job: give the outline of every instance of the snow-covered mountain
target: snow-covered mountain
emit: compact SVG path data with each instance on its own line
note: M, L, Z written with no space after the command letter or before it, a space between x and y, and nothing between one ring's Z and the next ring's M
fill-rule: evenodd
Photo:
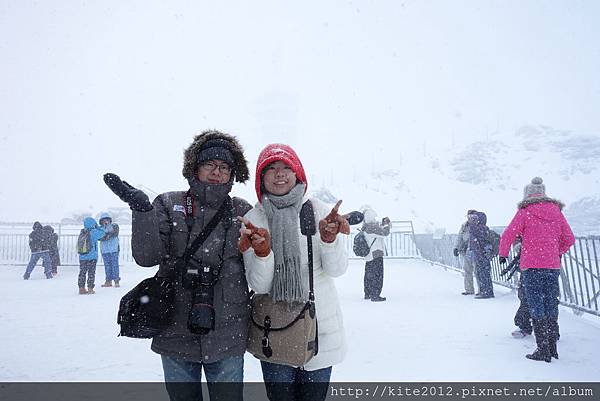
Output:
M543 126L524 126L512 133L491 133L481 140L449 146L412 149L406 148L399 149L395 157L379 160L378 167L369 171L354 168L351 174L337 174L334 182L316 182L317 190L313 193L329 202L332 196L344 199L344 210L356 209L367 203L377 210L381 217L387 215L396 220L413 220L416 232L431 232L437 228L445 228L447 232L456 232L464 219L467 210L472 208L486 212L490 226L506 226L516 211L516 205L522 198L523 187L535 176L543 177L548 196L559 199L566 204L565 213L577 235L600 234L600 137L575 133Z

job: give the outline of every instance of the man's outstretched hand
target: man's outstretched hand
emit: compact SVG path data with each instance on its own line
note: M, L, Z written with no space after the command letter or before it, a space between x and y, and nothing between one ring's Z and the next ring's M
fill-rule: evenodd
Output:
M137 211L144 212L152 210L152 206L147 195L142 191L133 187L125 181L122 181L119 176L113 173L106 173L103 178L106 184L120 199L129 204L131 209Z

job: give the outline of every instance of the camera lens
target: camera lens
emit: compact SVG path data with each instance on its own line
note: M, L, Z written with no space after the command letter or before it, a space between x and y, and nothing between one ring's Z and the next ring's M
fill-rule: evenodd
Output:
M213 286L208 286L200 285L193 292L192 304L188 318L188 328L192 333L199 334L207 334L209 331L214 330L215 320L215 312L213 304L214 292Z

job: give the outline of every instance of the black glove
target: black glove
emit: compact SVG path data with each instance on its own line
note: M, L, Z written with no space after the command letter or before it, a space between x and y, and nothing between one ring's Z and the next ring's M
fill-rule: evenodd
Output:
M507 263L507 259L508 258L501 256L499 258L499 263L502 265Z
M130 208L135 211L146 212L152 210L152 206L147 195L142 191L135 188L126 182L121 180L118 175L111 173L106 173L103 178L106 184L120 199L129 204Z
M454 248L453 251L454 256L457 257L459 256L459 252L458 248Z

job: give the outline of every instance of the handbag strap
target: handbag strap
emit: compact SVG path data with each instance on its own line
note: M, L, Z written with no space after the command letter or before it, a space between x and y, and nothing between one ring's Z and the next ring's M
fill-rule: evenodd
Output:
M314 302L314 294L313 259L312 236L316 234L316 225L314 217L314 212L312 204L310 200L307 200L303 205L300 212L300 227L302 235L307 236L307 244L309 275L309 302Z
M268 328L255 321L251 313L251 316L252 323L257 327L263 330L272 331L282 331L292 326L302 318L308 308L311 318L314 318L316 312L315 309L314 283L313 272L313 258L312 237L316 232L316 225L314 217L314 212L311 201L307 200L303 205L300 212L300 227L302 235L307 235L307 244L309 272L309 298L302 309L295 318L288 324L284 326L275 328L270 327L270 321L268 324Z

